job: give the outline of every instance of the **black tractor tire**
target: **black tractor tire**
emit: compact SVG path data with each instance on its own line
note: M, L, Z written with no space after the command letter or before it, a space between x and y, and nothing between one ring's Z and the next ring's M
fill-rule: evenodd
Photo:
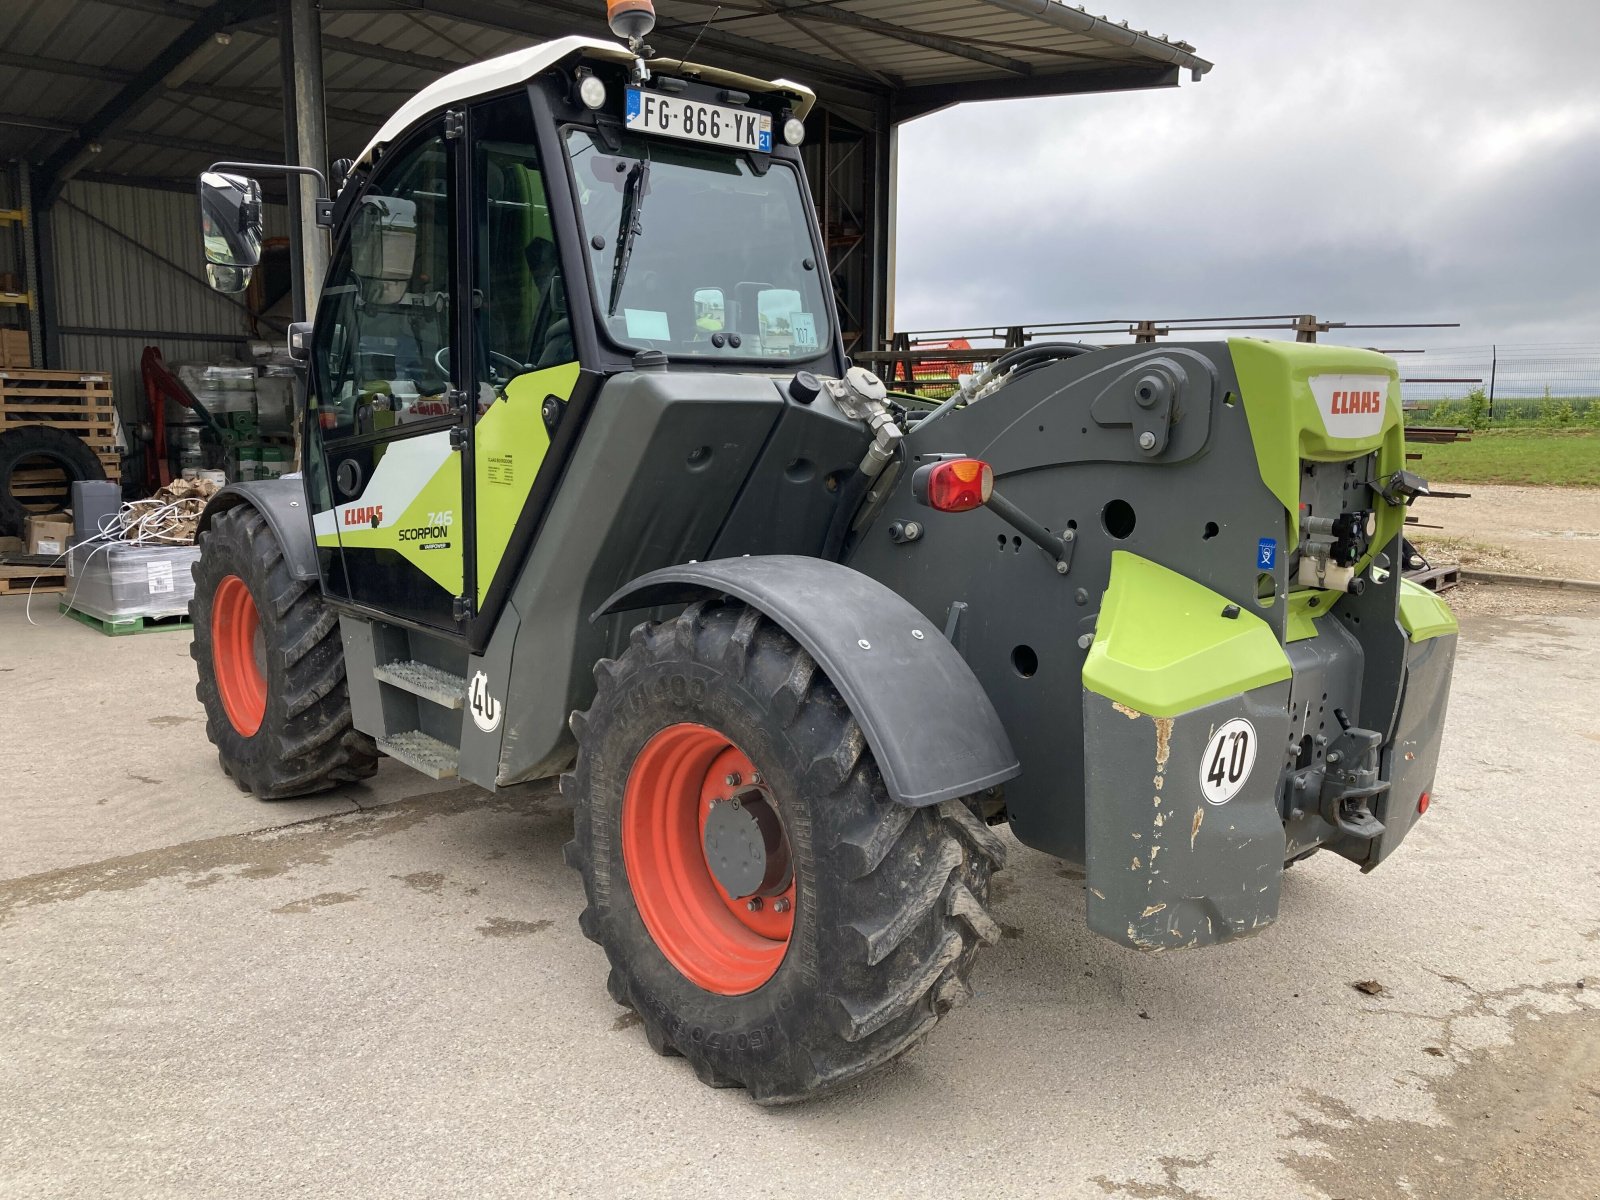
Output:
M13 476L17 469L27 460L37 460L59 468L66 477L68 483L84 480L104 480L106 476L103 464L88 444L79 437L55 427L43 425L24 425L0 434L0 536L21 536L29 511L13 492Z
M891 800L860 727L831 682L786 632L751 607L718 601L692 604L675 620L637 627L623 656L596 665L597 696L591 708L570 720L579 746L574 771L562 777L562 791L574 804L575 834L565 857L583 876L587 902L579 927L607 952L610 996L637 1012L650 1045L660 1054L685 1056L702 1083L745 1088L762 1105L801 1101L887 1063L923 1039L948 1010L971 996L966 982L978 944L995 942L1000 930L986 908L990 875L1004 865L1004 845L962 799L914 810ZM774 797L793 855L793 928L771 978L743 994L723 994L696 984L668 959L641 916L625 858L623 812L629 778L647 744L662 730L686 723L713 729L746 756Z
M293 579L272 528L252 505L240 505L219 513L199 539L201 555L191 569L196 589L188 611L194 627L191 654L199 670L196 694L207 714L207 736L218 748L221 766L240 788L266 800L294 798L373 776L379 757L372 739L353 728L337 614L324 603L317 582ZM238 690L240 673L252 679L255 710L238 720L239 699L225 700L224 689ZM239 651L238 630L241 612L252 625L254 671Z

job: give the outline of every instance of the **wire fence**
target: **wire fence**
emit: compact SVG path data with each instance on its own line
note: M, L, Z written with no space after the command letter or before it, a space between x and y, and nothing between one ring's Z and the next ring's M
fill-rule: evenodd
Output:
M1482 428L1488 425L1536 423L1553 426L1600 424L1600 344L1553 343L1525 345L1488 345L1431 349L1424 352L1395 354L1401 369L1403 398L1412 424L1467 424Z

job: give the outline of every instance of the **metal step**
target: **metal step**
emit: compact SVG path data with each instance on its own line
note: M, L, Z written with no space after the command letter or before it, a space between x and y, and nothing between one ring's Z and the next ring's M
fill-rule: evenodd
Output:
M376 739L377 748L383 753L436 780L456 778L458 774L459 749L418 730L411 730Z
M443 669L414 660L406 660L377 665L372 671L376 679L428 700L433 703L450 710L460 710L463 706L466 689L466 680Z

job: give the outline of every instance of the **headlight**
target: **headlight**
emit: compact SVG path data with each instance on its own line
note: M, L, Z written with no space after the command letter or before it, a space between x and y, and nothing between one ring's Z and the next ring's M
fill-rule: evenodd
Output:
M607 90L602 80L592 74L583 78L579 86L579 96L584 105L591 110L597 110L604 106L607 96Z
M783 128L783 136L786 143L792 146L798 146L803 142L805 135L805 125L799 118L791 117L785 121Z

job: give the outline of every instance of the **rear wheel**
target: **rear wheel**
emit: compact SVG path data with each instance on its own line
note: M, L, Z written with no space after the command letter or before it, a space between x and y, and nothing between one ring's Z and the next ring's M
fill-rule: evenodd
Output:
M377 751L371 739L353 729L336 614L323 603L317 583L293 579L270 525L252 506L243 504L219 514L200 538L201 556L193 568L195 595L189 607L195 635L190 649L198 671L197 695L207 711L207 735L217 747L222 767L240 786L264 799L291 798L370 777L376 769Z
M965 981L979 942L993 942L999 930L985 908L990 874L1003 863L1003 844L961 801L913 810L891 800L856 721L830 682L792 639L755 610L736 604L696 604L674 621L639 628L622 658L598 664L595 705L572 720L580 746L575 770L561 782L574 803L576 834L567 858L583 875L588 903L579 924L608 953L612 998L637 1010L651 1045L662 1054L682 1054L709 1085L745 1087L764 1104L800 1100L887 1062L917 1042L947 1010L970 995Z

